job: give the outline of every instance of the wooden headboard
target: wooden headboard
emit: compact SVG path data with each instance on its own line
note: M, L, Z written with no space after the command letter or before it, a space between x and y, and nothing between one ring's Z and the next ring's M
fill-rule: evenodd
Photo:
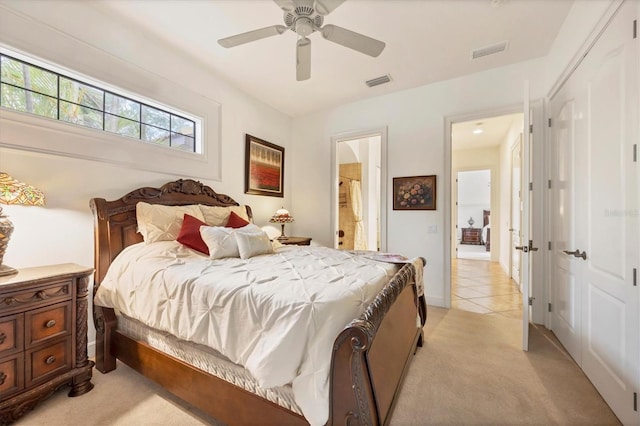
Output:
M491 213L490 210L483 210L483 227L489 225L489 218Z
M212 206L235 206L240 205L227 195L217 193L211 188L197 181L189 179L181 179L176 181L167 183L159 188L145 187L133 190L119 199L107 202L104 198L94 198L90 200L90 206L94 215L94 256L95 266L94 291L103 280L111 261L127 246L143 241L142 237L137 231L136 206L138 202L145 202L150 204L181 205L202 204ZM252 213L250 207L246 206L248 217L252 219Z

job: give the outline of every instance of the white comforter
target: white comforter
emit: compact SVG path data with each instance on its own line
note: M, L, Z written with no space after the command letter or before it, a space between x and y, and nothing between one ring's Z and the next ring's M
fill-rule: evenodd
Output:
M154 328L166 331L180 338L212 347L250 371L261 387L267 388L291 383L296 401L308 421L313 425L325 424L328 418L329 374L333 341L349 321L359 316L397 269L396 265L376 261L347 252L320 247L287 246L277 249L275 254L258 256L245 260L239 258L212 260L189 249L174 241L164 241L146 245L142 243L128 247L113 262L95 297L96 304L113 308Z

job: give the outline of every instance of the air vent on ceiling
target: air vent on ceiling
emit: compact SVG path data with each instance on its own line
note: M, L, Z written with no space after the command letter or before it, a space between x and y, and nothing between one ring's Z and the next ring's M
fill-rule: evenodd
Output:
M499 43L485 47L473 50L471 53L471 59L475 59L493 54L505 51L507 48L508 44L507 40Z
M391 80L390 75L388 74L383 76L382 76L366 81L366 85L369 87L372 87L390 82Z

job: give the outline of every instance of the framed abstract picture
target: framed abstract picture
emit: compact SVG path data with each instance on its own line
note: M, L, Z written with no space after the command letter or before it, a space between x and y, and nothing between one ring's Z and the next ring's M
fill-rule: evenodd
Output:
M430 175L428 176L423 176L403 177L393 178L393 210L436 210L436 175Z
M250 135L246 133L245 144L245 193L250 194L283 197L284 165L284 148Z

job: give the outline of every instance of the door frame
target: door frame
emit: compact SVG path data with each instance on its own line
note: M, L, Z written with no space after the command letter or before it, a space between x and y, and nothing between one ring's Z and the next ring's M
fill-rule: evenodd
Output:
M387 181L387 137L388 131L387 126L378 127L354 131L350 131L337 134L331 136L331 198L332 202L331 211L331 228L333 235L333 247L337 247L338 240L339 196L338 186L339 184L339 175L338 158L339 152L337 144L344 141L367 138L374 136L380 136L380 201L378 214L380 225L380 251L387 251L387 195L389 184Z
M542 324L546 321L547 292L543 283L546 276L546 249L546 243L543 236L548 235L546 218L544 214L547 208L546 190L542 189L546 187L545 171L546 167L544 159L546 154L545 141L547 129L543 122L545 115L543 99L530 100L533 119L534 141L531 152L531 169L533 184L532 204L530 217L532 229L531 233L533 241L541 249L534 254L538 259L532 263L531 297L535 298L531 313L531 322ZM444 154L445 158L444 177L444 250L443 254L444 262L444 308L451 308L451 280L452 238L456 238L452 231L452 142L451 128L454 123L483 119L489 117L524 112L522 102L497 108L450 115L444 117L444 124L445 145Z
M509 180L510 189L509 206L509 243L509 271L508 275L516 282L522 292L522 277L521 264L519 264L518 275L518 280L514 279L513 274L514 259L515 251L513 241L513 227L514 205L513 189L514 185L514 164L513 155L516 148L520 148L520 181L519 185L520 191L520 203L522 203L522 198L526 195L524 192L523 182L522 151L524 142L523 137L525 136L521 133L516 142L511 145L510 150L510 157ZM519 228L519 234L522 235L522 211L520 211ZM520 263L522 260L522 253L521 251L516 254L520 255ZM521 240L519 244L524 244Z

